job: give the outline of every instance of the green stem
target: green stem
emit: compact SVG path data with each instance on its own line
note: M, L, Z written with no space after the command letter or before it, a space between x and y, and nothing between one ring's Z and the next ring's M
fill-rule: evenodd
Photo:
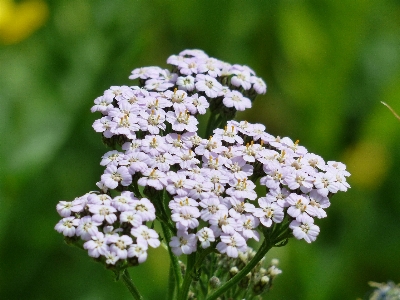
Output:
M185 277L179 294L179 300L186 300L189 291L190 285L192 281L195 274L195 272L196 252L193 252L193 253L187 256L187 264Z
M129 291L136 300L143 300L143 298L140 294L138 290L135 285L134 285L132 280L127 269L126 268L123 272L122 277L121 277L123 282L128 289Z
M219 113L213 112L211 112L206 129L206 131L205 138L208 139L212 133L215 128L214 126L216 118L218 114Z
M182 275L179 263L177 256L175 256L171 250L171 249L168 244L172 237L171 232L168 227L165 223L161 222L161 224L164 236L168 249L168 250L170 257L170 266L173 270L173 273L175 277L175 281L177 289L178 291L180 287L182 282Z
M174 269L171 263L169 270L168 290L167 298L165 299L170 300L171 300L174 298L175 290L175 284L176 282L174 273Z
M256 254L244 268L237 274L223 285L210 296L206 299L209 300L214 300L231 288L247 275L257 264L265 255L272 247L274 245L269 240L265 239L263 243L259 249Z

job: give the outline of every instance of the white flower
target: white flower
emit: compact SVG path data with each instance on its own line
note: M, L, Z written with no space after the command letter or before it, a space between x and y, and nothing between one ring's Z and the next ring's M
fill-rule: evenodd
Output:
M137 244L132 244L128 250L128 257L137 257L139 263L143 263L147 258L147 251L148 247L147 244L143 244L143 243L139 245Z
M136 237L137 239L137 244L144 244L144 243L154 248L157 248L160 244L159 236L158 235L155 230L151 229L144 225L141 225L137 228L132 228L131 231L131 235Z
M319 227L316 225L314 225L314 221L313 218L309 217L305 218L300 222L296 220L292 221L289 226L293 231L293 235L298 239L303 239L308 243L312 243L310 242L315 241L320 231Z
M200 74L199 73L196 77L196 89L199 91L205 92L206 95L211 98L215 98L218 97L219 93L222 89L222 85L214 78L208 75Z
M208 248L210 245L210 243L215 241L214 233L213 232L210 228L206 227L201 228L196 234L197 237L201 244L201 247L204 248Z
M217 250L221 253L226 253L229 257L233 257L234 258L238 257L239 251L244 252L247 250L247 245L245 240L239 233L235 232L232 235L224 234L220 237L221 241L217 245Z
M79 219L75 219L75 217L66 217L61 220L56 224L55 229L56 230L60 233L61 233L65 236L67 236L71 237L75 235L76 230L76 226L80 225L79 224Z
M173 253L178 256L182 254L184 254L188 255L195 251L197 247L196 242L197 242L195 234L188 234L187 232L183 231L178 231L176 236L172 237L171 241L169 242L169 246L170 246Z
M251 101L247 98L243 96L240 92L236 91L229 91L225 96L223 100L223 104L227 107L233 107L237 110L239 111L243 111L247 108L251 108Z

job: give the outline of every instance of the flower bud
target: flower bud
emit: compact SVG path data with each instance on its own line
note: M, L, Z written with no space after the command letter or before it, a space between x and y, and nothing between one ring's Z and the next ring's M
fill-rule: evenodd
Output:
M211 289L215 289L219 287L221 284L221 282L219 278L215 276L211 277L209 281L209 286L210 284Z

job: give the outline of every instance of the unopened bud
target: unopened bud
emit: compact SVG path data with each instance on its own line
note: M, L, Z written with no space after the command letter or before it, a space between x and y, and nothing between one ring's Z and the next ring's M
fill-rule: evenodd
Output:
M219 278L215 276L214 276L210 278L209 283L210 287L213 289L214 289L218 288L221 284L221 282Z
M279 260L274 258L274 259L271 260L271 265L276 266L279 264Z
M275 266L271 266L268 270L268 272L271 277L275 277L277 275L282 273L282 271L276 267Z
M236 267L232 267L229 272L232 278L233 277L239 272L239 269Z

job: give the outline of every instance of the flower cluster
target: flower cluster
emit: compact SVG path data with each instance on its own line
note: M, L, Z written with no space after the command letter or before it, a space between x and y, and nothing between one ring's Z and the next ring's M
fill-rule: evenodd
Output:
M144 225L146 222L155 220L155 210L153 204L146 198L139 199L134 196L132 192L124 191L121 195L113 198L106 194L88 193L81 197L77 198L73 202L61 201L57 206L57 211L64 218L56 225L55 229L67 237L80 237L84 242L83 247L88 250L89 256L96 258L102 257L106 263L114 265L118 260L131 259L131 262L143 263L147 258L147 251L148 247L158 247L160 243L158 234L153 230Z
M175 255L190 254L201 248L214 247L221 253L234 258L247 251L247 240L252 239L258 241L263 228L271 228L276 224L285 223L297 239L303 239L309 243L315 240L320 228L314 224L314 219L326 217L325 209L330 205L329 197L339 191L346 191L349 187L345 178L350 175L343 164L331 161L325 162L320 156L310 153L302 146L288 138L275 137L267 133L264 125L230 120L236 112L250 107L255 95L266 92L266 84L247 66L231 65L208 56L200 50L187 50L168 58L167 62L172 65L172 72L156 67L148 67L133 70L130 79L139 79L139 86L113 86L96 99L91 112L101 112L102 117L94 122L93 127L96 132L102 133L105 143L119 149L106 152L100 162L106 169L97 184L101 194L89 193L71 202L61 201L56 209L63 218L56 226L56 230L69 237L76 236L85 241L84 246L92 257L104 257L108 265L120 260L136 258L139 263L145 261L147 246L156 247L160 244L157 233L145 225L156 218L169 228L173 236L167 242ZM206 135L202 138L198 133L198 121L196 117L210 111ZM257 181L266 189L262 195L258 195L255 190ZM116 190L122 193L112 198Z

